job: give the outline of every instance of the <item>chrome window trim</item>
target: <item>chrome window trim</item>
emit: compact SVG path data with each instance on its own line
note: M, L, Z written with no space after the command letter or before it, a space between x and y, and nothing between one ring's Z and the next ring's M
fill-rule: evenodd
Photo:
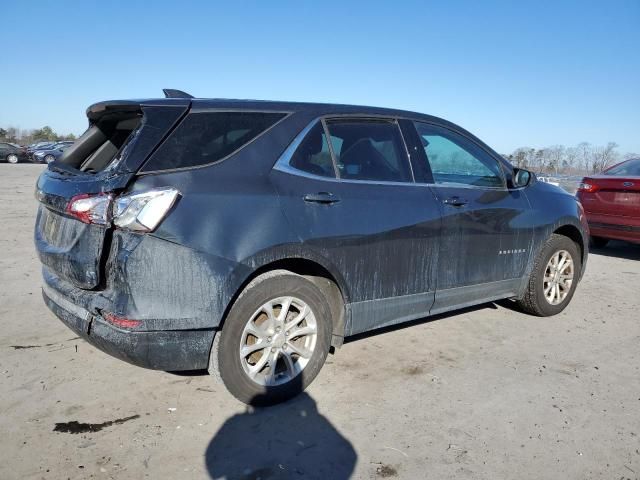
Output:
M404 137L400 128L397 117L354 114L346 115L325 115L317 117L310 122L294 139L284 151L274 165L273 169L285 173L301 176L307 178L332 182L360 184L383 185L400 185L404 186L411 185L428 185L416 183L414 176ZM395 124L399 131L407 156L406 160L409 164L409 170L411 174L411 181L385 181L345 179L339 177L339 172L336 163L332 145L326 124L326 119L341 118L358 119L375 118L383 120L387 120ZM290 162L295 152L311 129L320 121L329 147L336 177L326 177L303 171L290 165Z
M325 124L326 119L341 118L362 119L371 118L386 119L395 122L407 150L406 142L398 123L399 118L411 121L417 120L406 117L396 117L380 115L346 114L330 115L319 116L310 121L304 129L300 131L274 164L273 169L285 173L322 181L340 183L358 184L404 186L410 186L485 190L498 191L510 191L505 184L499 187L468 185L462 184L458 185L416 182L408 151L407 158L413 180L404 182L345 179L339 177L330 139L326 139L332 155L336 177L327 177L309 173L291 166L290 162L295 152L311 129L319 122L323 125L324 135L328 135ZM437 123L432 124L446 129L447 128Z
M404 149L409 166L409 169L411 174L411 178L413 181L413 183L417 183L413 168L413 164L407 143L399 123L399 119L395 119L395 123L400 135L404 148Z
M335 178L340 180L341 176L336 157L327 123L325 118L321 118L320 123L321 123L329 151L334 171Z

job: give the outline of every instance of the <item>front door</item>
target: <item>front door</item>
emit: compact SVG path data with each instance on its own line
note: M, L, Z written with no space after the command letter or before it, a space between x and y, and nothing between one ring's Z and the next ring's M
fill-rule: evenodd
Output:
M438 257L436 295L431 314L516 294L529 257L532 238L532 231L526 219L529 208L524 192L507 188L505 176L499 161L469 137L445 127L428 123L414 122L424 154L421 160L427 162L433 179L431 187L442 213L442 227Z

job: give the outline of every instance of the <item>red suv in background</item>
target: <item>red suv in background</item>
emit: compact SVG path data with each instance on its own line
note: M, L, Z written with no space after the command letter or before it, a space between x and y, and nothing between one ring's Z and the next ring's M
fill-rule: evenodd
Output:
M586 177L582 180L576 195L583 206L586 214L590 230L592 246L604 247L611 238L640 244L640 158L631 159L606 169L602 174Z

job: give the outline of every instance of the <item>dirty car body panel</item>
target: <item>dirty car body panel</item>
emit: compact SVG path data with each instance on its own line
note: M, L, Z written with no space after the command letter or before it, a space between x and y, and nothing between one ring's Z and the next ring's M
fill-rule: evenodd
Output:
M334 323L333 333L336 346L346 336L460 307L521 295L535 258L550 234L562 228L572 229L586 259L586 226L574 197L534 180L526 189L513 187L513 167L470 133L442 119L411 112L360 106L300 103L172 98L162 99L102 102L87 109L90 126L86 133L40 176L35 193L40 203L35 232L35 245L43 267L45 303L66 325L101 350L129 362L149 368L171 370L206 369L213 340L242 288L258 273L289 262L311 263L337 284L343 301L341 320ZM435 181L421 148L429 148L416 132L415 122L425 122L464 138L496 162L500 186L445 185ZM116 201L167 188L179 193L156 226L147 232L117 226ZM323 131L324 151L314 153L319 164L309 173L290 163L311 131ZM370 170L371 179L355 179L369 167L362 155L388 155L391 147L396 163L383 172ZM234 128L224 134L199 137L198 125L217 133L227 122L240 124L253 117L260 127ZM86 199L108 207L99 221L86 223L82 203ZM334 172L319 167L328 158L341 158ZM376 132L364 142L356 136L369 129ZM388 180L402 168L402 180ZM464 200L460 206L450 203L453 197Z

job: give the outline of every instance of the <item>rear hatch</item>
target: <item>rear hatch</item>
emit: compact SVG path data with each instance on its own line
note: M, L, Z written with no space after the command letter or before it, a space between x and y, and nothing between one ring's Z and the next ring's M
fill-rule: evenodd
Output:
M90 222L83 221L83 210L70 207L90 201L98 202L102 199L110 198L127 187L142 164L189 109L190 99L163 99L152 101L115 101L98 103L88 109L89 128L73 145L66 150L60 159L50 164L40 177L37 184L36 196L40 203L35 230L35 243L41 262L58 276L82 289L99 289L104 287L104 266L111 236L111 229L108 212L104 212L104 219L95 218ZM99 212L99 207L92 210L92 216Z
M586 212L595 214L626 217L640 217L640 177L623 177L607 175L598 175L584 178L580 187L580 191L581 201Z

